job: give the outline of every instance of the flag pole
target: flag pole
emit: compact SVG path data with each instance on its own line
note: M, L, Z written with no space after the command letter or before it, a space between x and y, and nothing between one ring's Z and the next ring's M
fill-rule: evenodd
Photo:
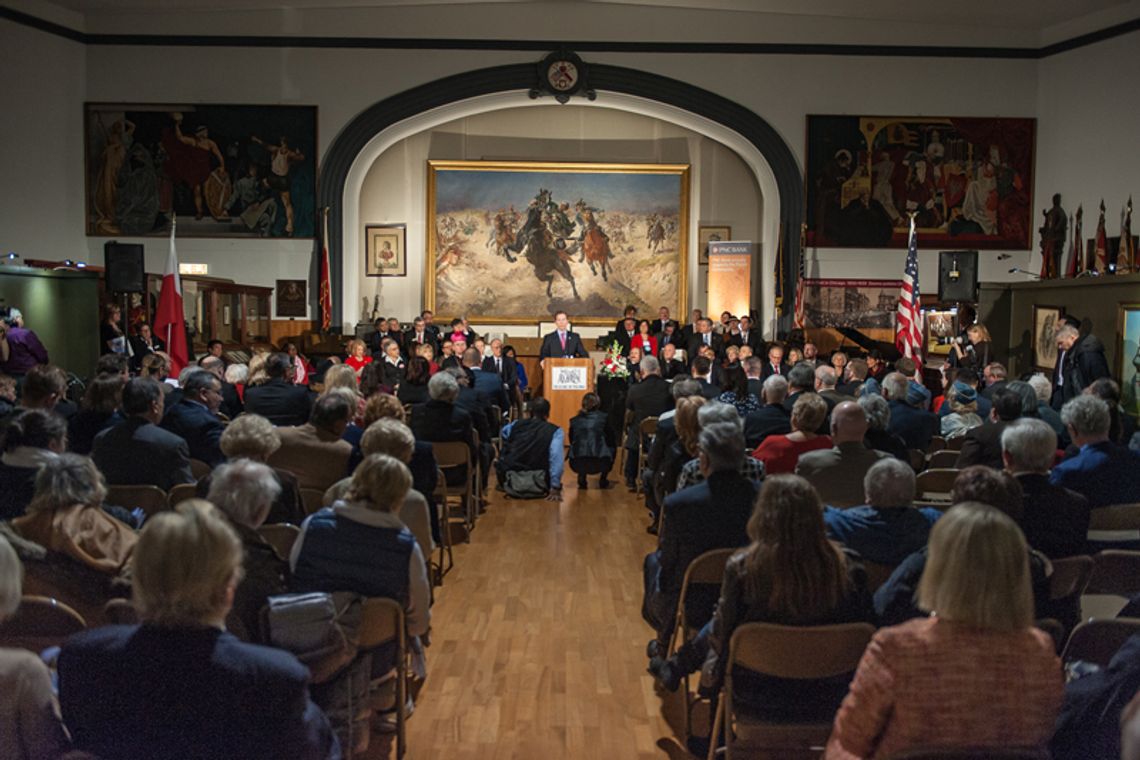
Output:
M175 211L172 211L171 216L171 245L173 247L176 235L177 215ZM166 332L166 339L165 344L168 351L170 348L174 325L168 322Z

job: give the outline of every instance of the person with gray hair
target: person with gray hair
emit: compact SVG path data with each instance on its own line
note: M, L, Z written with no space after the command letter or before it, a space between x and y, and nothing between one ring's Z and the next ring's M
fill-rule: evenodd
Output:
M235 589L233 605L226 619L226 629L242 640L253 643L270 643L262 638L261 612L270 596L286 593L289 572L287 560L279 555L257 530L266 520L281 488L274 471L267 465L247 459L238 459L220 466L212 473L207 498L226 518L243 546L242 576Z
M1081 337L1078 329L1070 324L1064 324L1056 332L1056 342L1060 358L1052 406L1059 411L1063 404L1081 394L1083 390L1099 378L1111 376L1102 341L1091 333Z
M707 428L716 426L720 435L727 435L728 425L740 436L740 445L733 460L733 465L741 476L747 479L759 488L765 476L765 467L763 462L745 455L746 446L744 440L744 424L732 405L711 400L699 409L697 415L699 425L702 432ZM702 481L705 477L699 457L684 464L677 481L676 489L681 490ZM698 435L698 441L702 440Z
M659 417L663 413L674 408L674 400L667 382L661 377L659 364L653 356L647 356L642 359L640 367L641 381L632 386L627 393L625 407L628 411L630 421L625 440L626 456L623 476L630 491L636 491L636 479L641 475L638 471L638 454L642 446L650 445L648 439L643 441L640 429L642 421L651 417Z
M299 426L278 428L281 445L269 458L268 464L296 475L300 489L311 488L323 491L343 476L352 452L352 445L342 437L357 410L357 398L355 392L349 389L338 388L325 393L314 402L309 422Z
M190 457L204 462L212 467L224 461L219 442L225 426L217 415L222 402L221 381L213 374L196 367L181 384L182 397L178 402L168 406L162 420L161 427L185 440L188 446Z
M847 507L859 505L863 499L863 481L871 466L881 459L891 457L887 453L868 448L863 441L868 428L867 415L857 402L843 402L837 406L833 413L831 423L831 434L832 448L808 451L800 455L794 473L804 477L816 488L825 504L837 507Z
M678 438L675 424L676 404L683 398L702 395L702 387L696 379L690 376L679 376L672 382L671 393L675 406L663 412L658 417L657 430L647 455L646 466L640 474L646 498L646 506L655 517L659 512L660 506L653 485L669 451ZM649 527L650 532L655 531L656 519Z
M764 405L758 410L748 413L744 419L744 433L747 447L753 449L764 441L770 435L785 435L791 432L790 412L784 404L788 391L788 382L786 376L772 375L762 382L761 400Z
M830 507L825 508L824 518L830 537L856 552L867 561L885 565L896 565L926 545L931 528L941 515L940 511L930 508L915 508L913 504L916 491L914 470L907 464L893 458L884 458L868 468L863 483L866 505L841 510Z
M1056 457L1058 442L1056 434L1043 420L1024 417L1011 423L1003 430L1001 438L1002 454L1005 470L1019 481L1023 494L1022 515L1015 517L1030 546L1052 559L1079 555L1087 552L1087 535L1090 519L1089 501L1077 492L1049 483L1049 472Z
M888 430L903 439L908 449L926 450L929 446L933 436L939 432L939 417L926 409L930 399L930 393L925 387L898 372L892 372L885 376L882 382L883 395L888 399L891 414Z
M865 445L872 449L885 452L903 462L910 463L909 452L905 442L901 437L889 430L890 425L891 413L889 404L884 397L878 394L867 394L859 397L856 402L865 412L868 422L868 428L864 438Z
M650 643L650 656L663 652L672 632L682 580L691 560L712 549L741 547L748 543L746 527L759 486L738 472L743 456L743 438L740 421L728 422L715 421L702 426L698 441L698 460L702 481L676 491L665 498L663 531L659 538L659 549L647 555L644 564L645 593L642 610L643 618L658 631L656 639ZM705 420L721 419L714 410Z
M456 441L465 443L469 449L471 461L483 463L480 457L480 447L476 446L474 433L475 427L472 415L468 410L456 403L459 393L459 386L455 377L444 370L431 377L428 383L429 401L412 407L408 423L417 441L438 443ZM466 483L467 474L465 466L449 468L446 472L446 482L449 487L460 486ZM489 458L483 471L485 475L489 470Z
M1041 373L1036 373L1029 378L1028 383L1035 393L1037 398L1037 416L1048 424L1058 436L1060 448L1066 448L1069 443L1068 434L1058 412L1051 405L1051 400L1053 393L1053 386L1047 377Z
M1078 452L1054 467L1050 475L1050 483L1072 490L1085 496L1091 509L1110 505L1135 503L1140 497L1140 453L1112 442L1109 437L1111 418L1108 403L1093 395L1079 395L1066 402L1061 411L1061 417Z

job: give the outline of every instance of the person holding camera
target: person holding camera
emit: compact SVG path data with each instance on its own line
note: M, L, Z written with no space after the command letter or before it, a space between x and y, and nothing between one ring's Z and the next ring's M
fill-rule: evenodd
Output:
M957 367L972 369L977 371L987 366L991 362L992 348L992 339L986 327L980 323L971 325L966 331L966 340L959 336L952 345L953 354Z
M48 354L40 340L32 330L25 328L21 312L15 308L0 309L0 371L15 378L20 384L28 371L39 364L45 364L49 362Z

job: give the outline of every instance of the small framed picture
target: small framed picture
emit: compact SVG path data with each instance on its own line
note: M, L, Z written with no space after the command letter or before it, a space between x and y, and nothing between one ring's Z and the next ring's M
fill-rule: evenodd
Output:
M406 237L406 225L400 224L390 225L367 225L365 230L366 250L365 273L369 277L384 276L402 277L407 275L407 267L405 243Z
M307 310L306 280L277 280L275 289L276 297L276 313L278 317L306 317ZM251 318L255 315L251 314Z
M1050 374L1055 366L1057 359L1057 350L1055 332L1056 327L1060 325L1064 312L1061 307L1033 304L1033 344L1034 366L1038 369Z
M706 265L709 263L708 252L708 246L710 242L732 240L731 227L726 225L699 225L698 230L698 263Z

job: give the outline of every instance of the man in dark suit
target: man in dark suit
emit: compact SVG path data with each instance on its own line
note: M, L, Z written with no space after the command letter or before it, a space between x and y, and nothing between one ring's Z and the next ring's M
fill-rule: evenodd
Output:
M266 360L266 370L269 380L263 385L248 387L245 392L245 411L265 417L276 426L296 426L305 424L308 420L314 396L307 388L293 384L291 380L289 355L283 353L274 353Z
M509 403L504 383L501 376L497 372L485 370L481 364L481 358L478 350L474 348L468 348L462 357L463 365L473 382L471 387L491 404L499 406L500 411L509 411Z
M199 360L199 367L217 377L221 384L222 400L220 411L232 420L244 411L244 406L235 386L224 379L225 365L224 361L217 357L208 355Z
M148 378L133 378L123 387L121 407L125 420L96 436L92 452L92 459L110 485L154 485L168 492L174 485L195 482L190 469L188 444L181 437L159 427L164 411L164 394L160 383Z
M187 441L190 456L213 466L221 463L225 458L220 449L220 438L225 427L217 415L222 399L220 383L214 375L203 370L197 370L189 375L183 385L183 396L179 402L165 411L161 426Z
M815 368L815 389L828 405L830 410L843 401L854 401L854 397L844 394L837 390L837 377L834 368L824 365L820 365Z
M409 426L418 441L437 442L460 441L467 445L473 462L480 462L480 451L476 447L473 432L475 425L470 412L456 404L459 393L459 385L455 375L442 370L432 377L428 384L430 400L426 403L413 406ZM465 482L466 472L462 467L446 470L447 482L449 486L459 485Z
M136 372L140 369L143 358L148 354L165 351L167 346L161 339L153 335L150 324L142 323L137 327L137 335L130 336L129 340L132 351L131 366Z
M675 424L675 408L678 401L683 398L700 395L700 385L694 378L682 375L673 382L670 389L674 402L674 410L664 412L658 415L657 430L647 455L646 466L641 475L646 496L646 506L651 513L652 523L649 527L649 532L656 534L656 525L661 505L658 495L660 491L661 470L672 446L678 439Z
M979 394L992 401L994 395L998 390L1006 385L1007 372L1005 367L999 363L993 362L984 367L983 372L983 376L984 386Z
M739 329L729 334L728 343L733 345L750 347L755 355L762 353L761 348L764 342L762 337L758 331L754 329L750 318L746 315L739 318Z
M387 322L386 318L381 317L375 320L373 332L369 333L365 341L370 355L378 354L382 356L382 349L383 341L388 337Z
M708 399L716 399L722 392L720 387L714 384L711 380L713 366L711 361L705 356L698 355L690 361L690 372L700 385L701 389L701 395Z
M662 649L672 631L681 584L686 570L693 559L712 549L741 547L748 543L746 528L757 492L755 484L739 474L745 441L738 421L712 423L702 430L699 439L699 456L703 470L708 473L706 480L670 495L664 501L665 516L658 550L648 555L644 563L644 584L643 617L657 632L657 639ZM694 594L693 607L704 607L702 620L710 616L719 589L713 588L709 594Z
M223 622L233 605L235 587L243 563L239 538L217 510L208 507L154 515L141 532L134 554L134 592L142 625L104 626L79 633L64 642L58 660L59 703L75 748L103 758L328 758L341 756L327 719L308 697L309 671L290 652L244 643L225 630Z
M616 339L621 348L622 356L628 358L633 341L637 333L637 322L632 318L626 318L618 327L615 332Z
M685 369L684 365L680 360L676 358L676 346L671 343L665 345L661 352L659 357L662 371L662 376L667 380L671 380L676 377L685 375Z
M503 343L501 339L495 337L490 343L492 355L483 359L482 368L483 370L497 374L508 389L512 398L518 385L518 378L516 361L503 353Z
M659 314L658 319L652 321L651 326L651 332L656 335L664 332L666 324L671 321L669 309L663 306L659 310Z
M901 437L908 448L924 451L929 447L932 438L940 429L939 416L920 407L926 399L921 386L900 373L894 372L883 378L883 392L889 403L890 413L889 432Z
M569 357L588 358L589 355L577 333L570 331L569 319L566 311L558 311L555 315L555 323L556 329L544 336L539 356L542 365L547 357Z
M1066 323L1058 329L1056 339L1059 352L1064 352L1064 359L1060 372L1060 387L1054 395L1054 405L1057 409L1064 403L1080 394L1097 379L1112 377L1105 356L1103 343L1091 333L1081 337L1078 330Z
M658 355L662 353L666 345L672 345L678 350L686 350L687 346L687 339L683 334L676 323L670 320L666 322L661 331L657 332L656 336L658 343Z
M773 343L769 348L767 354L767 361L764 362L762 369L761 379L765 379L770 376L775 375L787 375L790 370L789 366L783 361L784 355L784 350L783 346L777 343Z
M706 318L701 318L696 325L696 331L689 339L687 345L687 356L691 358L697 356L702 345L710 346L716 357L722 356L724 346L722 337L712 332L712 321Z
M628 392L626 407L632 414L626 440L626 454L625 477L627 486L632 490L636 489L638 454L641 445L640 424L645 418L656 417L674 407L669 385L661 376L660 365L656 357L646 356L640 362L640 382L632 386Z
M413 323L412 329L408 330L404 335L404 347L407 352L413 352L415 345L430 345L435 355L439 354L439 348L436 334L426 329L426 326L422 317L416 317Z
M1069 431L1073 446L1079 449L1078 453L1059 463L1050 474L1050 482L1081 494L1087 498L1092 509L1110 505L1136 503L1140 492L1140 453L1112 442L1109 437L1111 418L1108 403L1090 394L1078 396L1066 402L1061 411L1062 420Z
M763 360L759 357L754 355L742 360L741 364L745 371L748 382L748 391L758 399L762 399L762 388L764 380L762 376L763 366Z
M1057 449L1057 436L1047 423L1039 419L1017 419L1005 427L1001 436L1002 456L1005 470L1017 478L1023 490L1023 511L1017 521L1030 547L1041 552L1051 559L1087 554L1087 536L1090 519L1090 507L1087 499L1076 492L1049 483L1049 474Z
M762 390L759 397L765 405L760 409L749 413L744 417L744 433L746 444L749 448L754 448L770 435L783 435L791 432L790 411L784 407L784 401L787 395L788 383L786 377L773 375L763 382Z
M695 334L699 333L699 324L703 316L701 309L693 309L691 313L690 321L678 330L681 334L685 344L684 346L687 350L689 342Z
M625 327L628 320L633 320L634 326L634 330L635 332L638 319L636 306L631 305L627 305L623 312L623 317L616 322L614 330L615 334L620 334Z
M1022 416L1022 402L1020 396L1013 390L1003 386L993 393L990 421L966 432L956 465L958 469L977 464L983 464L996 469L1002 469L1001 437L1007 425Z

